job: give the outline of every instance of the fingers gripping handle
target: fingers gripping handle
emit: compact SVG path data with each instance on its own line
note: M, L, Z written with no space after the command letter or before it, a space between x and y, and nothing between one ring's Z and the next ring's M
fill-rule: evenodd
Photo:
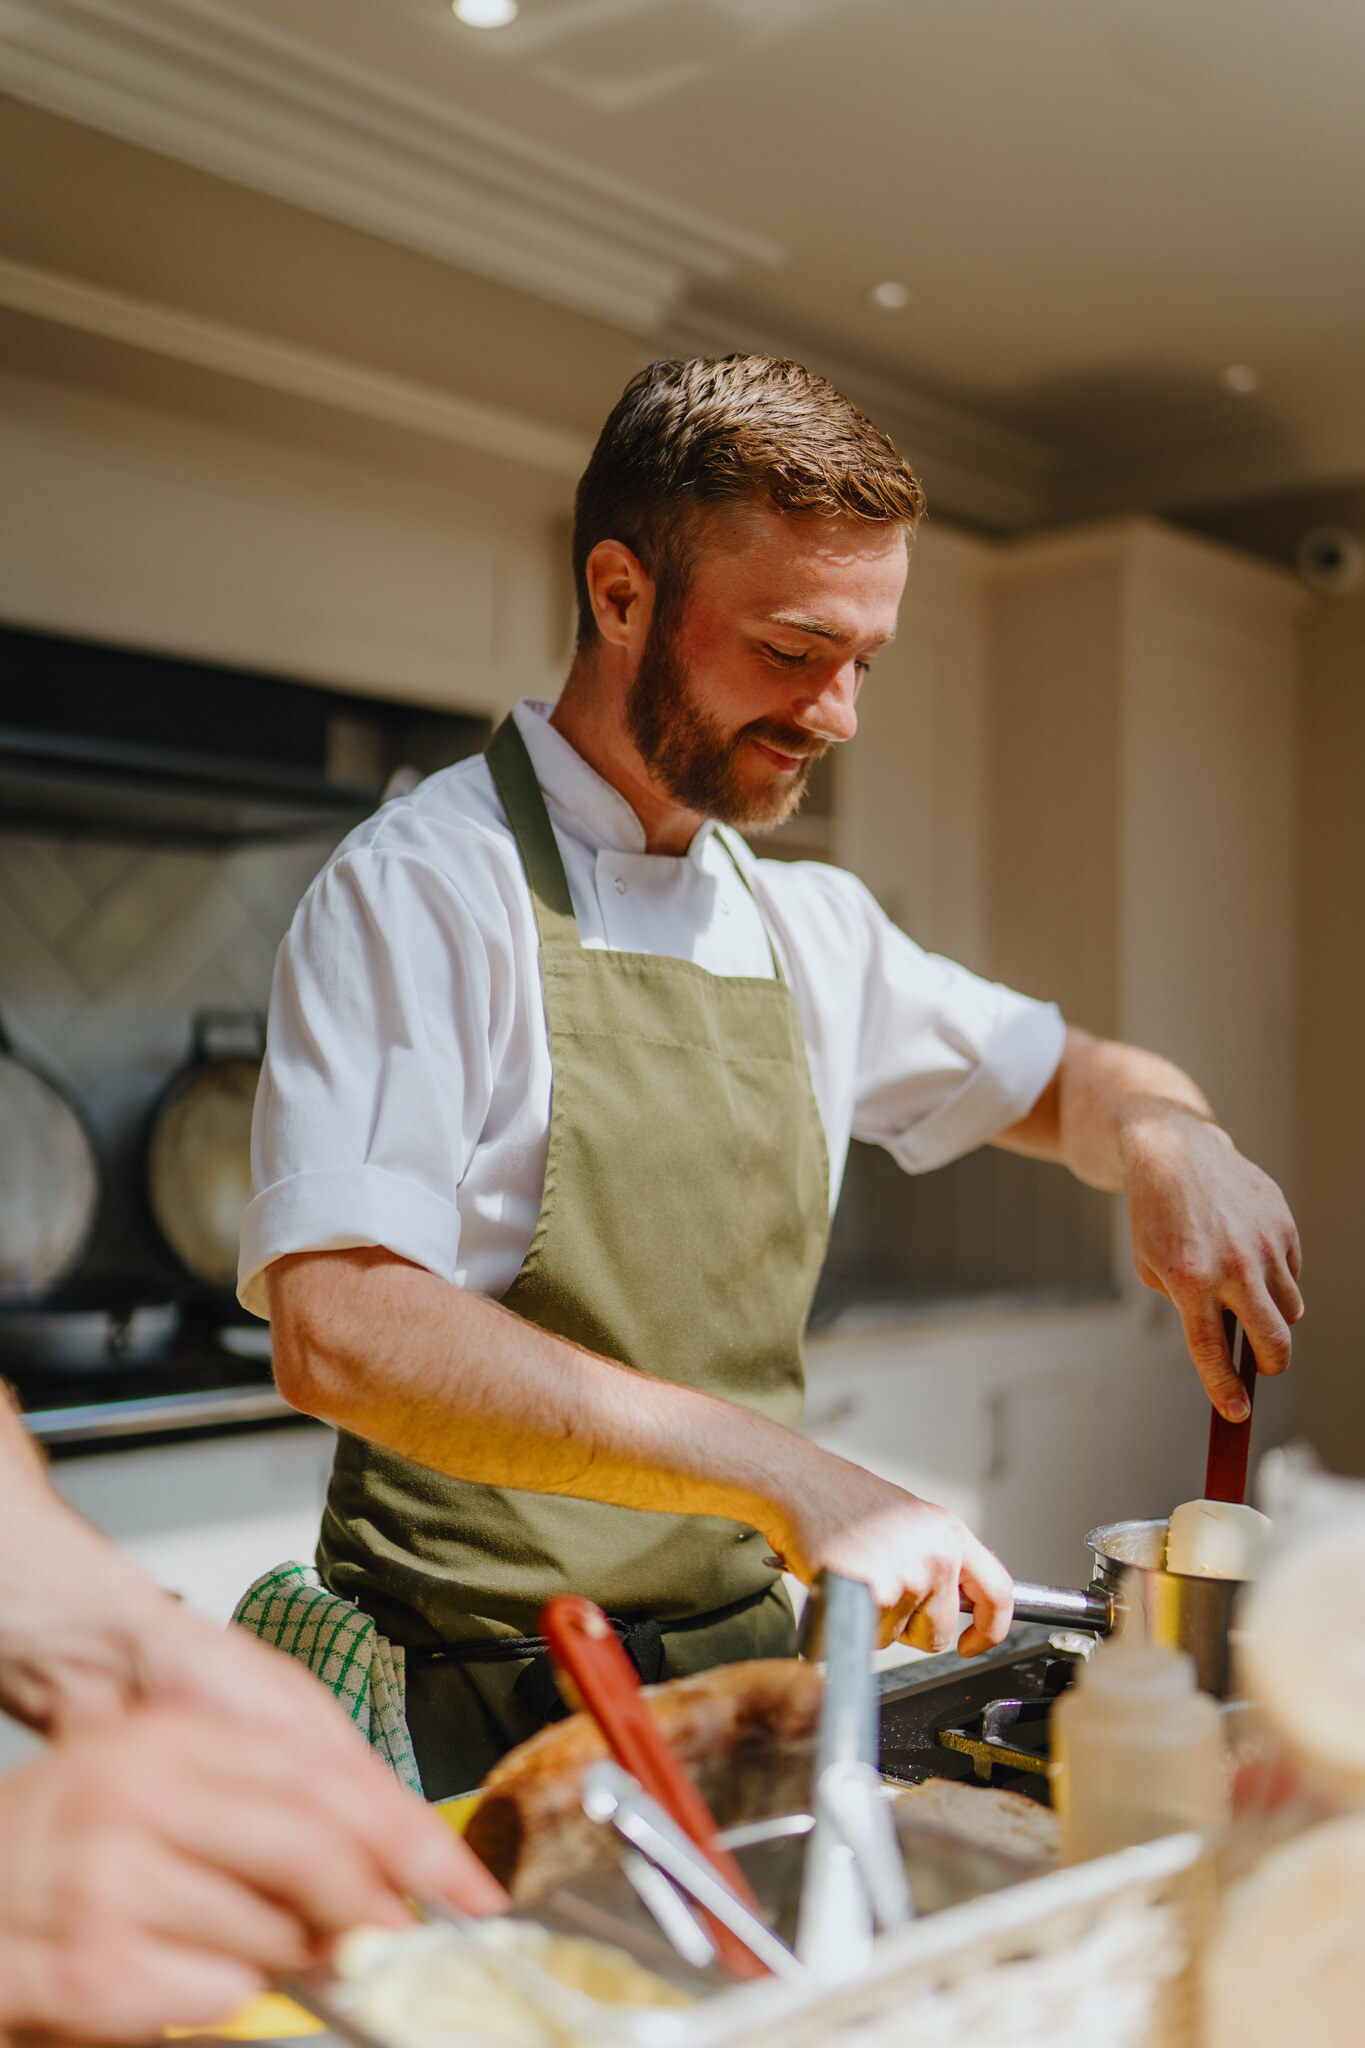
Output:
M1241 1504L1245 1498L1257 1366L1250 1342L1231 1311L1223 1310L1223 1321L1230 1357L1246 1391L1249 1406L1247 1415L1241 1423L1231 1423L1214 1408L1211 1415L1204 1499Z

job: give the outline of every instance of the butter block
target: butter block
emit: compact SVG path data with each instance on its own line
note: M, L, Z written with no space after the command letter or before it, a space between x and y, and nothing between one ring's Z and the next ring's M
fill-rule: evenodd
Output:
M1168 1524L1165 1569L1182 1575L1242 1581L1254 1579L1271 1525L1267 1517L1251 1507L1241 1504L1200 1499L1181 1504L1171 1516Z

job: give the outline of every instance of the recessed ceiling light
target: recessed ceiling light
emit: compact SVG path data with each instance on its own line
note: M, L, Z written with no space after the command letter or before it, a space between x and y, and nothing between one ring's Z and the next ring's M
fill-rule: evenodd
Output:
M481 29L495 29L507 26L516 19L519 11L518 0L452 0L452 10L458 20L465 25Z
M890 312L903 310L909 303L911 295L908 288L901 282L888 280L875 284L869 288L866 296L869 304L876 310Z
M1236 396L1247 396L1255 394L1260 389L1260 377L1253 367L1245 364L1234 364L1227 367L1222 373L1222 382L1227 390Z

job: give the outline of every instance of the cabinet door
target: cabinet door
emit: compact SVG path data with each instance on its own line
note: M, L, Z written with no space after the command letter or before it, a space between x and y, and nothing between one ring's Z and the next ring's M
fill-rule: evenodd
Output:
M1106 1376L1089 1371L1023 1379L991 1388L983 1401L984 1464L978 1532L1017 1577L1063 1585L1083 1584L1090 1576L1091 1558L1083 1540L1087 1531L1112 1513L1114 1457L1107 1453L1103 1418L1113 1389Z

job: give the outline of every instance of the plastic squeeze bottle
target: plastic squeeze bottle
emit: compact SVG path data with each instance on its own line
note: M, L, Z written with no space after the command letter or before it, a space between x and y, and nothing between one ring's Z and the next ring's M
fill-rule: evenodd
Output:
M1075 1685L1058 1699L1050 1714L1054 1803L1062 1818L1063 1860L1073 1864L1133 1844L1185 1829L1211 1830L1222 1822L1226 1804L1219 1711L1213 1699L1196 1688L1194 1663L1185 1653L1145 1642L1105 1646L1079 1669Z

